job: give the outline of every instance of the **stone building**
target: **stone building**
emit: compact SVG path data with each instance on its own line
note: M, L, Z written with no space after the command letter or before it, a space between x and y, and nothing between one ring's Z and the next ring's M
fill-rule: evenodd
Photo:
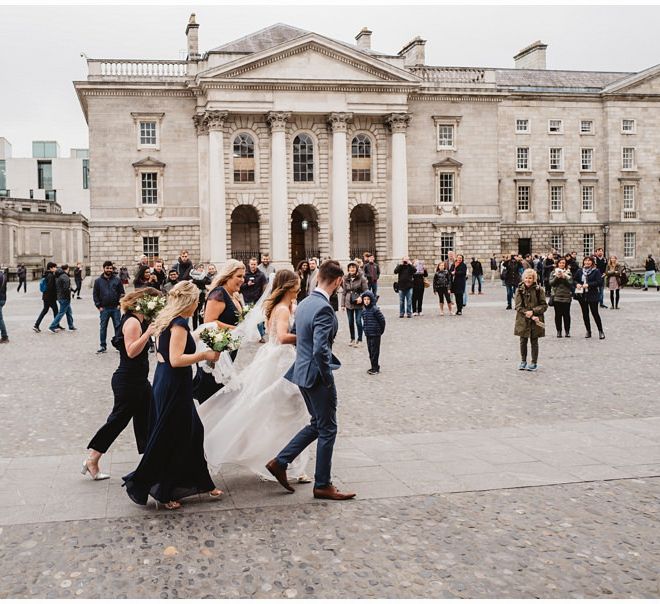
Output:
M546 45L536 42L516 55L514 69L430 66L425 64L425 41L416 37L394 55L371 49L372 32L364 27L352 45L280 23L200 54L197 25L193 14L186 28L188 55L185 61L90 59L88 79L74 83L90 131L91 253L95 269L107 257L128 265L144 253L173 261L184 246L194 258L219 262L268 250L276 263L289 264L312 254L344 260L372 249L387 270L406 252L432 263L452 249L483 258L499 253L575 249L581 255L603 245L636 266L649 251L658 254L660 159L655 149L660 138L660 66L638 73L620 73L546 70Z

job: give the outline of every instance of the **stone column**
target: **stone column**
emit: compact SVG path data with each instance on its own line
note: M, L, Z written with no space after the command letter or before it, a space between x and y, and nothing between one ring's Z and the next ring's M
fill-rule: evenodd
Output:
M271 128L271 206L270 225L271 241L270 245L271 261L277 266L289 266L291 262L289 250L289 227L288 204L287 173L286 123L291 113L277 112L270 112L267 117L268 122Z
M391 222L392 260L396 262L409 253L408 246L408 215L407 182L406 137L406 130L410 120L410 114L395 113L389 115L386 120L392 133L391 142L392 165L391 176L392 180L391 187Z
M328 122L332 129L332 193L330 218L331 232L331 257L343 263L349 262L349 220L348 203L347 124L353 118L351 113L331 113Z
M228 112L212 111L206 111L204 120L209 132L208 172L209 192L209 218L207 227L209 235L210 255L210 262L217 264L219 271L221 265L227 261L227 241L225 184L223 142L223 129L225 120Z
M209 199L209 132L205 117L202 113L193 117L193 121L196 129L197 137L198 175L198 193L200 232L200 261L205 262L210 261L211 255L211 239L210 222Z

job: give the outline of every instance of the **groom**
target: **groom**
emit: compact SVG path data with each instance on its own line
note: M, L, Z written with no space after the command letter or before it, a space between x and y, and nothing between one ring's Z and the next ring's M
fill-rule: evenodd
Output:
M287 479L286 468L313 440L318 440L313 494L316 499L346 500L355 497L355 493L340 493L331 482L331 466L333 449L337 431L336 415L337 395L332 371L339 368L340 362L332 353L332 344L338 329L338 323L329 299L341 284L344 272L336 260L328 260L321 265L318 274L318 286L297 308L293 332L297 334L295 363L284 376L299 387L311 417L310 424L303 428L276 457L266 464L267 469L286 490L294 492Z

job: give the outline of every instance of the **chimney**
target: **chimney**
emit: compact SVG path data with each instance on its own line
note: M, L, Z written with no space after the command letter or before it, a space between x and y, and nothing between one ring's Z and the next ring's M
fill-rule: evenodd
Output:
M372 32L367 27L363 27L361 31L357 35L355 38L357 42L358 48L365 50L371 50L371 40Z
M546 50L548 46L547 44L543 44L539 39L520 51L514 56L515 66L516 69L529 69L546 70Z
M423 66L425 63L425 48L426 40L423 40L421 37L417 36L406 44L398 54L404 58L404 67L412 67Z
M186 29L187 43L187 49L188 53L187 57L187 61L198 60L200 57L198 46L198 32L199 26L196 22L195 17L195 13L191 13Z

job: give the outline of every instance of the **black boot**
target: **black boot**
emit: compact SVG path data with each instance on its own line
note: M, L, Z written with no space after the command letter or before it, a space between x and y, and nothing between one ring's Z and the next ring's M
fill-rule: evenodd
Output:
M591 338L592 336L591 331L587 331L586 336L585 334L585 338Z
M562 338L562 333L560 329L558 332L557 330L557 338Z
M599 331L599 338L600 340L605 339L605 335L603 331Z
M568 331L565 333L565 337L567 338L570 338L571 337L569 332Z

